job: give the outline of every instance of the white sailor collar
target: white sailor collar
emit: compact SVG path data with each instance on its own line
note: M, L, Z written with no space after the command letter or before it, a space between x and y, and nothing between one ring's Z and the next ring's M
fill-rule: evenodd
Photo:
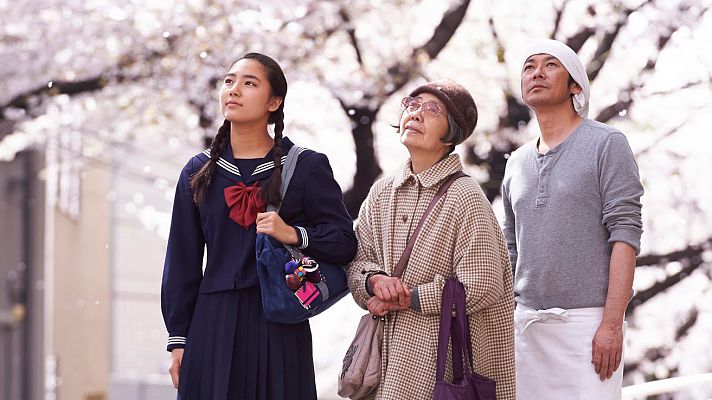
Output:
M249 183L266 178L270 176L274 167L273 150L270 150L268 154L264 157L262 162L258 165L250 176L242 176L236 164L230 144L227 145L222 155L217 162L217 173L231 180L240 182ZM282 141L282 148L284 156L281 159L282 166L286 160L286 155L291 147L294 145L286 136ZM210 149L207 149L198 155L203 161L207 162L211 156ZM306 149L302 148L300 154Z

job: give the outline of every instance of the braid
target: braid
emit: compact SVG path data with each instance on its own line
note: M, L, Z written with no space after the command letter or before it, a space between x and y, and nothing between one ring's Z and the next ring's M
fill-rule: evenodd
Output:
M231 123L226 119L223 124L218 130L218 132L211 143L210 150L210 160L201 167L190 179L190 185L193 190L193 201L197 204L204 200L208 188L216 172L217 162L226 147L228 142Z
M278 109L270 115L270 119L269 122L274 123L275 139L278 135L280 141L283 135L284 125L284 103L283 101Z
M278 205L281 201L281 187L282 181L281 176L282 168L281 159L284 154L281 145L284 126L284 120L283 103L279 108L270 114L269 122L275 124L274 131L273 159L274 165L274 171L272 175L266 183L261 193L262 199L269 204Z

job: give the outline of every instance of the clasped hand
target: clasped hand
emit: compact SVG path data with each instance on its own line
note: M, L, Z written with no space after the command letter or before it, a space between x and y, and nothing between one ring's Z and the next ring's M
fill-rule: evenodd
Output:
M379 316L383 316L391 311L407 309L411 307L411 296L412 290L397 277L390 277L380 274L376 274L369 277L369 284L374 294L374 296L369 299L367 303L368 310L373 314Z

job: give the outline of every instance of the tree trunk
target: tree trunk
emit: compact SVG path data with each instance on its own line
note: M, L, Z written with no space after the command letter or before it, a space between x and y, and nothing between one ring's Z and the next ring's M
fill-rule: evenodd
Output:
M349 117L352 122L352 134L355 146L356 160L356 171L354 175L353 184L351 188L344 193L344 199L347 209L354 220L358 215L359 209L361 204L367 196L372 185L382 172L375 155L374 142L374 135L372 129L373 123L378 112L378 109L370 109L366 107L353 107L349 109Z

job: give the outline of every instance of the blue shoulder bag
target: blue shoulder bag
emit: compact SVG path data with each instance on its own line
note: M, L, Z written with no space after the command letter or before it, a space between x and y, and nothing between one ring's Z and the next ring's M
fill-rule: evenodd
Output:
M257 273L261 289L261 296L265 316L272 322L288 324L300 323L324 311L341 299L349 292L347 284L345 267L315 260L306 256L298 249L292 246L282 244L265 234L257 234L256 245ZM288 153L282 172L281 196L283 200L296 166L301 147L293 146ZM267 211L279 211L281 204L276 206L269 204Z

